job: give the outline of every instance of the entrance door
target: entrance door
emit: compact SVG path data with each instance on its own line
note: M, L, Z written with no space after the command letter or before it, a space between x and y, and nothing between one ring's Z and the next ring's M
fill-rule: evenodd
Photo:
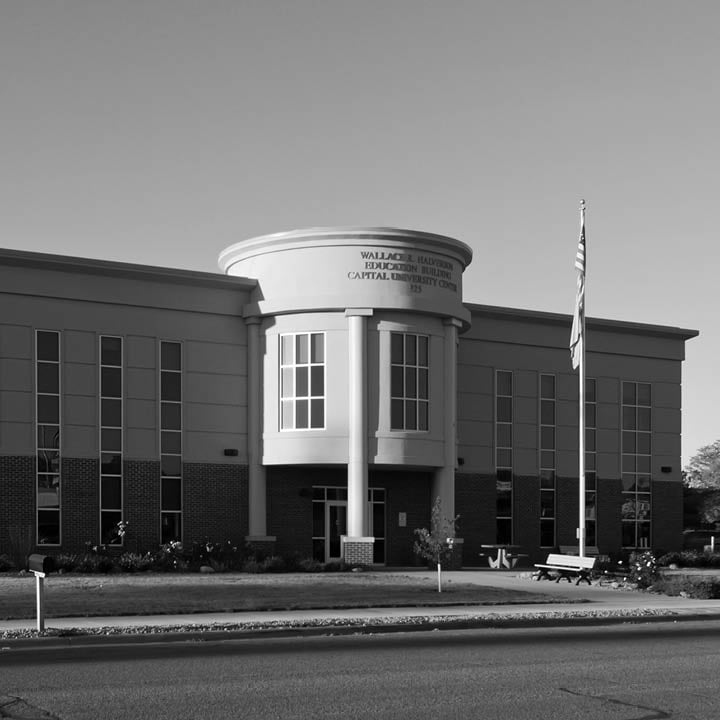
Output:
M325 562L338 561L342 560L342 555L341 536L347 535L347 501L327 501L325 505L325 536L326 540L325 547Z

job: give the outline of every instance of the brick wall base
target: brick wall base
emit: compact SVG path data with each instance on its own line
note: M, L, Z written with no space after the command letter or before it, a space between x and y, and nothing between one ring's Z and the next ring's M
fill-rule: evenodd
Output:
M368 566L373 563L374 538L355 538L343 536L342 541L342 550L344 562L351 565L357 565Z

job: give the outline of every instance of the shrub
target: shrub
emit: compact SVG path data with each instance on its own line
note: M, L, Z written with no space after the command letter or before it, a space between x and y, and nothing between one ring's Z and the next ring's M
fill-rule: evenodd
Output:
M72 572L76 570L79 562L80 556L76 554L66 553L62 553L55 556L55 564L56 570L64 572Z
M129 573L148 571L152 565L152 557L150 553L144 554L129 552L125 552L117 558L117 566L119 570Z
M630 582L636 583L639 588L647 588L653 585L658 576L657 564L652 551L632 552L628 564Z
M301 560L299 564L299 569L303 572L315 573L323 571L323 563L318 561L313 558L306 558Z
M82 573L108 573L113 571L114 567L114 562L111 556L92 553L87 553L77 557L75 566L72 570Z
M351 568L343 561L330 561L332 562L325 563L323 567L324 572L343 572L348 570Z
M692 568L715 567L720 567L720 552L716 552L693 550L683 550L685 551L667 553L658 559L658 564L664 567L674 564L679 567Z
M244 546L235 545L229 540L223 543L216 543L207 539L202 543L194 543L192 550L192 560L194 565L207 565L213 568L217 572L222 572L230 570L237 570L241 569L248 555Z
M697 599L720 599L720 578L682 575L672 575L659 577L653 586L654 591L671 596L676 596L681 595Z
M263 572L263 567L262 563L254 559L250 559L244 562L242 567L242 571L248 573L258 573Z
M270 556L263 561L262 566L264 572L275 573L281 573L286 572L286 566L285 559L280 556Z
M663 567L667 567L671 565L682 566L682 554L676 551L672 552L664 554L657 559L657 565Z
M156 552L150 555L150 569L156 571L164 572L171 571L183 571L187 569L188 563L185 557L182 543L178 541L162 544Z
M15 565L11 558L6 554L2 554L0 557L0 572L4 572L15 568Z

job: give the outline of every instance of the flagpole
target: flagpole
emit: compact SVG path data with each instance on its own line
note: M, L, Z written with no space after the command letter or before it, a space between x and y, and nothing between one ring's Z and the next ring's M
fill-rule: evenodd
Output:
M583 293L582 302L579 308L581 341L579 364L579 523L577 535L578 537L579 557L585 557L586 510L585 446L585 352L586 341L585 318L586 294L586 284L587 272L583 271ZM587 246L584 240L585 232L585 201L581 200L580 210L581 214L581 236L585 250L584 265L587 269Z

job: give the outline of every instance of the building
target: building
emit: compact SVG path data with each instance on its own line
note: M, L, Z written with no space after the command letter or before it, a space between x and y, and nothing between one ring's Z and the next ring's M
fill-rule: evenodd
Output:
M559 545L575 545L578 510L578 380L569 363L570 316L462 303L462 275L472 251L456 239L420 232L383 228L320 228L259 237L230 247L220 255L222 275L4 250L0 255L0 554L24 543L30 550L51 553L83 550L87 544L116 543L117 522L129 522L121 548L145 551L167 542L247 541L273 552L392 565L414 564L413 530L428 523L432 504L439 496L445 516L461 515L457 544L465 565L477 565L483 544L516 544L534 561ZM681 370L685 344L697 331L588 318L586 468L587 545L608 553L639 547L669 550L681 547Z

